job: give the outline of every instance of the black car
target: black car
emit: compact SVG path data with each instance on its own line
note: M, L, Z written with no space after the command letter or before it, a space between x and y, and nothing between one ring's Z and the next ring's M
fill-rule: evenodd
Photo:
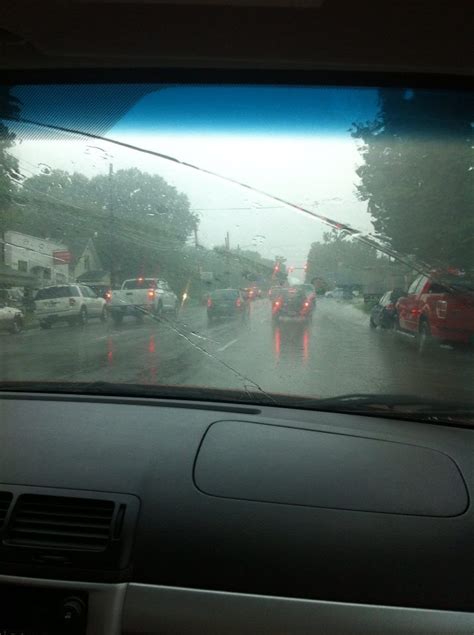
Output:
M403 289L396 289L395 290L387 291L373 307L371 311L370 320L370 325L373 329L379 327L388 329L393 328L395 313L396 313L395 306L398 299L404 295Z
M249 304L242 293L237 289L220 289L210 293L207 302L207 311L208 323L212 323L216 319L238 317L244 320L248 317L249 311Z
M287 288L283 289L272 297L272 319L275 324L282 319L304 321L309 321L312 317L314 306L314 300L301 285L301 286Z

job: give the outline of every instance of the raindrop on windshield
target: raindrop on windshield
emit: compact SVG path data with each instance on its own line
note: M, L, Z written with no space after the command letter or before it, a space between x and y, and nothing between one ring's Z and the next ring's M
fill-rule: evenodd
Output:
M40 173L46 175L47 175L51 174L52 170L50 166L46 164L42 163L39 163L38 166L40 169Z

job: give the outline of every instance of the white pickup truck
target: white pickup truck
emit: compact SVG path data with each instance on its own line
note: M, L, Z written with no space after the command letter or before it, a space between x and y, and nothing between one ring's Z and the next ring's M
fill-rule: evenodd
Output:
M126 315L134 315L140 322L146 313L159 317L165 312L175 317L177 313L178 305L178 298L170 288L167 282L156 278L152 278L138 277L138 278L125 280L119 290L112 290L109 294L107 307L110 315L116 325L120 324Z

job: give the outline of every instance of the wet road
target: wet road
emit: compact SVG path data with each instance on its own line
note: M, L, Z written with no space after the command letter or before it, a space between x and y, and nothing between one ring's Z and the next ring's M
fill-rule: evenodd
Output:
M205 307L185 307L177 321L156 323L150 319L141 324L128 317L120 327L92 321L83 328L59 324L47 331L33 329L16 336L0 334L0 374L2 380L133 383L205 386L323 397L349 393L403 393L439 399L474 400L474 357L472 352L440 348L424 358L419 356L411 340L391 332L369 329L367 315L351 304L325 299L319 301L312 323L308 326L286 322L274 329L270 317L270 305L266 299L252 303L248 324L226 321L207 326Z

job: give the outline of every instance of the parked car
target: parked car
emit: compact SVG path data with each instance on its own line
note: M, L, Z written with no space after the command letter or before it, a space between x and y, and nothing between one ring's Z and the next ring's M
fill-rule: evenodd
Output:
M115 324L120 324L126 315L131 315L135 317L141 321L146 313L152 314L159 318L164 312L176 317L178 306L178 299L175 293L171 289L166 281L156 278L149 278L140 277L125 280L119 290L112 290L110 300L107 306L109 312Z
M352 300L354 297L352 290L345 288L336 288L332 290L325 293L325 298L331 298L341 300Z
M419 352L425 352L433 343L465 344L474 343L474 278L466 276L452 274L444 275L437 275L432 277L424 275L417 277L410 287L406 295L399 298L396 304L395 324L397 329L412 335L417 339Z
M239 318L244 321L248 318L250 309L249 305L249 301L241 291L237 289L221 289L212 292L207 302L207 313L208 323L211 324L215 319L222 318Z
M279 294L274 296L272 300L272 319L273 323L278 323L281 319L297 321L309 321L312 317L314 306L314 301L310 298L300 284L298 287L282 288Z
M396 314L396 310L395 306L398 299L404 295L404 291L400 289L394 289L386 292L372 308L369 323L372 328L380 327L386 329L393 328Z
M44 287L39 290L35 297L35 312L41 328L47 329L51 327L54 322L65 321L71 324L86 324L89 318L98 318L104 322L107 317L105 299L97 297L94 291L85 285L73 284Z
M16 307L12 307L0 302L0 330L7 330L14 334L20 333L23 328L24 324L24 317L22 311Z

